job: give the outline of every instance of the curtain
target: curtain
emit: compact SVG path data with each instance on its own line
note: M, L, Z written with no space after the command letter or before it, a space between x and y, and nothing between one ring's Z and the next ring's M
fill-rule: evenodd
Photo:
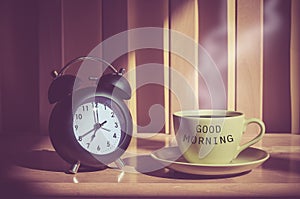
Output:
M1 54L3 61L0 72L0 128L2 133L38 133L47 134L48 119L53 106L48 104L47 91L52 80L49 74L52 70L60 68L71 59L88 54L98 45L125 31L148 27L154 27L166 30L161 32L161 49L142 48L126 52L111 62L114 66L127 68L127 77L133 88L133 97L128 103L135 125L134 132L151 132L172 133L172 113L183 108L180 96L188 100L191 92L197 98L187 107L205 109L213 108L243 111L247 117L259 117L265 122L268 133L300 133L299 81L299 36L300 4L298 0L189 0L185 1L177 0L88 0L63 0L43 1L31 0L24 2L16 0L1 1ZM220 78L225 95L223 103L214 105L210 81L201 71L205 66L203 60L208 57L214 62ZM142 42L144 38L128 37L125 46L130 50L138 41ZM191 38L199 47L185 49L183 37ZM183 53L188 53L192 61L187 60ZM178 81L177 74L184 79L183 83ZM147 80L148 84L142 85Z

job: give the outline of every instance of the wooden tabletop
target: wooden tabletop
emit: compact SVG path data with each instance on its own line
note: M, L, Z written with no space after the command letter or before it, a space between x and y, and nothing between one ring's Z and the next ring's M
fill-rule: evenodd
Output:
M140 138L133 139L128 150L122 158L127 165L123 171L117 168L112 164L110 168L94 171L83 171L73 175L65 172L70 166L58 156L52 147L48 136L1 136L1 165L0 176L1 196L8 198L52 198L56 197L61 198L130 198L140 197L145 198L170 198L215 197L219 196L224 198L241 197L284 197L300 197L300 135L276 134L267 133L262 141L254 146L268 152L271 156L265 163L249 172L230 176L206 176L186 174L162 167L159 162L150 157L151 152L174 144L174 137L162 134L139 134Z

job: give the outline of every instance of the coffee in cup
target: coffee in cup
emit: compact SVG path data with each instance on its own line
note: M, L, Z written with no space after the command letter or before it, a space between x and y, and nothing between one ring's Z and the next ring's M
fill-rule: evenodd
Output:
M261 140L265 132L265 126L263 122L257 118L245 119L245 115L241 112L222 110L192 110L188 111L181 111L173 114L173 121L177 144L184 157L188 162L204 164L225 164L229 163L238 156L239 153L245 149ZM241 139L247 127L251 123L256 123L260 128L260 132L256 137L241 146L240 143Z

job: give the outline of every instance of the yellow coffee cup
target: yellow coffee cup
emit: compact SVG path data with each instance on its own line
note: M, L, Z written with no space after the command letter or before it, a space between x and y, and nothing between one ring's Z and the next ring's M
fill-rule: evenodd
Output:
M224 110L189 110L187 111L174 112L173 117L173 121L177 144L184 157L188 162L206 164L224 164L229 163L238 156L239 153L248 147L256 143L262 139L265 132L265 125L261 120L256 118L246 119L244 114L240 112ZM256 123L259 127L259 132L257 136L243 145L240 145L241 139L247 127L251 123Z

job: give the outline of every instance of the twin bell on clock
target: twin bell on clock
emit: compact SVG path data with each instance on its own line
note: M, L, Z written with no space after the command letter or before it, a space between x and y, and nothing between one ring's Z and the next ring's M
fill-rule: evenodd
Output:
M132 134L132 118L129 110L123 100L131 99L131 89L127 80L123 77L124 69L117 71L113 66L102 59L95 57L79 57L66 64L59 72L53 71L54 79L51 84L48 91L48 97L50 104L55 104L50 116L49 125L49 135L53 146L58 154L66 161L72 165L70 172L75 174L81 165L90 168L103 168L107 165L119 159L121 155L125 152L130 142ZM80 84L83 80L77 81L75 76L63 73L73 64L85 60L95 61L107 64L113 73L103 75L97 79L98 83L93 87L80 88Z

